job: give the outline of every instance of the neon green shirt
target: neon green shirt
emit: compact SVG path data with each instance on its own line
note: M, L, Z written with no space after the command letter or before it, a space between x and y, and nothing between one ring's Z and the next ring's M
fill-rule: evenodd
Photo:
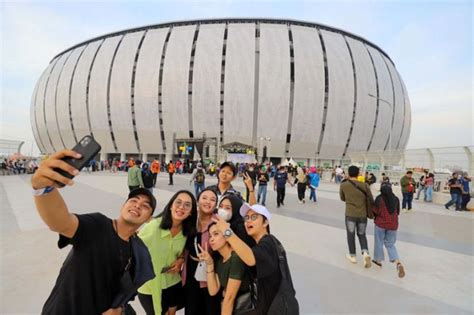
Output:
M161 291L174 285L181 281L181 275L178 273L161 273L162 269L171 265L182 253L184 249L186 238L181 231L176 236L172 237L170 230L164 230L159 227L163 218L155 218L143 227L139 233L139 236L148 248L151 256L156 277L146 283L137 290L142 294L152 295L155 314L161 314Z

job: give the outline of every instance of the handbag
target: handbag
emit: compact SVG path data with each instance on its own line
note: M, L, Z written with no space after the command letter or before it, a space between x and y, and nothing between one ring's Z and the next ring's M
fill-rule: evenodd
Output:
M273 235L269 235L274 243L277 249L279 262L279 267L281 275L281 280L280 285L278 291L273 300L268 311L267 315L299 315L299 305L295 295L296 295L288 265L285 251L282 245Z
M205 261L199 261L194 276L197 281L202 282L207 282L207 265ZM195 249L197 254L199 253L197 245L197 237L195 237L194 242Z
M375 216L372 210L372 207L373 203L370 199L367 193L367 192L360 188L360 187L350 180L348 180L353 186L364 194L365 198L366 208L367 218L372 219L374 219Z
M246 314L255 310L257 302L257 285L255 280L251 276L251 280L249 286L249 290L242 293L237 296L234 303L233 315L241 315Z

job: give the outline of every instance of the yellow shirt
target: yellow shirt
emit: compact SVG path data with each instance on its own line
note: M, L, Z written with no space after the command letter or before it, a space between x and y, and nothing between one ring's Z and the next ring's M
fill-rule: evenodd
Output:
M360 174L357 178L358 181L364 183L365 181L365 177L361 175Z
M170 230L164 230L159 227L163 218L155 218L143 227L139 233L139 236L148 248L151 256L154 270L156 277L146 283L137 290L142 294L152 295L155 314L161 314L161 291L174 285L181 281L181 277L179 273L161 273L162 268L172 265L182 253L184 249L186 238L181 231L176 236L172 237Z

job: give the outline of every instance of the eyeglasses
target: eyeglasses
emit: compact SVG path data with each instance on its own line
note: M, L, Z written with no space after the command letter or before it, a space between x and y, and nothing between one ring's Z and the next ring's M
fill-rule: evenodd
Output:
M251 216L247 215L244 217L244 221L254 221L258 218L258 214L252 214Z
M183 209L188 211L192 209L192 203L190 202L184 202L181 200L178 199L174 201L174 204L176 208L183 208Z

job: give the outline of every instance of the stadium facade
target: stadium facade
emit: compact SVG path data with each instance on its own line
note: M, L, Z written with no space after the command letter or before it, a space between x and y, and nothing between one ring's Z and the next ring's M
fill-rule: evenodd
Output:
M350 152L400 150L405 148L409 137L411 121L410 104L405 86L391 58L379 48L361 37L339 29L315 23L275 19L210 19L167 23L126 30L98 37L76 45L55 56L40 78L33 93L31 109L31 124L36 141L42 153L50 153L63 148L71 148L83 135L92 134L102 146L102 156L113 154L170 157L178 152L177 143L199 141L211 144L219 156L223 145L236 142L255 147L260 157L264 146L267 155L273 158L291 157L295 159L332 160L346 159Z

